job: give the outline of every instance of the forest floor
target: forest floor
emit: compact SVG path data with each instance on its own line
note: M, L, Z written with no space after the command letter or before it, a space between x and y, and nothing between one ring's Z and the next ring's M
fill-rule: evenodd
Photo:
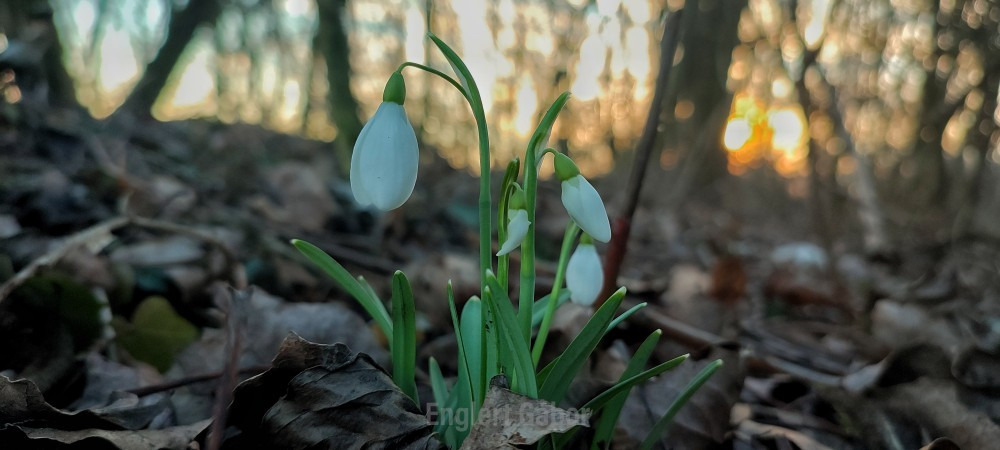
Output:
M475 178L449 167L426 148L415 194L404 207L383 215L358 209L330 146L249 126L196 121L123 125L94 123L70 112L50 111L36 118L0 117L0 406L0 440L21 448L206 448L212 418L230 414L223 448L276 448L334 431L310 413L395 417L391 403L372 414L307 402L289 405L284 385L316 358L319 346L287 338L291 332L312 343L339 343L368 356L351 363L389 366L385 341L354 301L301 257L288 240L307 239L335 257L353 274L364 276L385 299L392 272L402 268L413 284L419 318L418 369L434 356L447 376L455 373L455 345L444 291L450 279L460 300L478 292ZM895 255L863 255L856 228L846 220L834 227L840 237L829 250L815 244L808 201L788 193L805 191L798 180L783 180L764 170L722 180L670 209L657 194L670 187L670 176L650 176L639 206L620 281L629 291L625 304L649 303L610 336L572 386L568 407L617 381L635 347L655 328L665 334L653 363L691 352L692 361L633 390L623 410L613 448L635 448L680 389L708 361L721 357L727 364L681 411L663 441L671 448L951 448L986 449L1000 441L1000 244L986 239L949 242L917 229L898 226ZM541 182L538 219L539 287L550 286L566 215L559 205L559 185L550 180ZM559 310L550 347L566 346L590 312L570 305ZM622 199L626 169L595 181L613 216ZM342 442L381 442L394 427L348 431L337 429ZM279 406L297 411L285 422L275 419ZM426 375L421 369L421 398L430 398Z

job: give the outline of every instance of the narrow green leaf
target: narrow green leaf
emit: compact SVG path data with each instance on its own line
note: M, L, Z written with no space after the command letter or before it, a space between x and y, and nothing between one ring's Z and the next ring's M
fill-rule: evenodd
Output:
M495 317L500 343L508 345L509 356L506 367L513 370L513 385L522 394L534 398L538 398L538 393L530 351L527 342L522 339L522 335L516 315L510 300L496 278L492 273L488 273L486 279L490 295L486 301ZM502 365L506 362L501 360Z
M380 298L368 281L362 276L355 277L358 282L367 294L373 299L377 301L378 305L384 305Z
M442 437L443 442L450 448L459 448L471 430L471 423L474 423L468 414L473 403L469 396L470 390L468 379L464 372L460 372L458 379L444 405L437 405L433 412L437 423L435 429Z
M523 175L526 206L527 213L530 224L526 235L521 245L521 260L519 294L518 322L522 329L523 337L526 341L530 341L531 333L532 309L535 299L535 249L536 209L538 165L536 161L539 148L543 146L558 115L565 105L569 97L569 92L563 92L551 105L534 131L527 147L525 154Z
M481 382L486 377L483 373L486 369L482 352L484 336L483 332L484 328L482 322L482 302L477 298L472 298L464 305L460 315L460 322L462 342L468 364L469 376L472 388L472 396L478 406L484 398L486 383Z
M615 328L630 316L648 305L645 301L634 306L617 317L610 323L608 327L607 332L609 332Z
M681 392L668 409L664 416L659 419L642 443L640 448L644 450L652 448L660 439L671 423L674 417L687 402L711 377L723 364L723 360L715 360L702 369Z
M447 387L439 365L434 357L429 357L429 363L428 372L431 382L431 386L435 403L437 408L441 408L445 405L450 393Z
M532 328L537 327L543 320L551 294L547 294L534 303L532 314ZM570 300L570 292L567 290L560 290L558 297L558 301L555 308L557 309Z
M625 377L616 384L596 396L584 405L582 409L591 411L596 413L606 407L611 408L610 404L620 397L627 398L628 391L636 385L672 369L678 366L689 357L685 354L629 377ZM563 448L571 439L577 430L572 430L554 438L557 448ZM648 337L636 354L633 360L641 357L640 352L646 353L648 351L643 349L649 341ZM649 344L648 354L655 348L655 343ZM595 434L594 444L600 442L597 438L599 434ZM611 420L612 431L617 420ZM620 415L620 406L618 412L613 415ZM634 364L641 369L641 364ZM629 368L634 365L630 361ZM601 420L605 420L603 414ZM645 354L647 360L649 355Z
M447 293L450 311L458 347L458 378L444 405L438 405L438 423L435 431L442 435L443 442L451 448L458 448L467 436L471 430L471 423L475 422L478 408L473 397L473 391L470 380L469 358L466 351L465 339L460 327L460 320L455 303L452 284L449 280L447 287Z
M478 114L476 110L482 110L483 106L480 93L473 77L467 66L457 53L435 35L431 33L426 34L439 49L452 67L458 78L460 83L464 89L470 104L472 106L474 114Z
M677 367L687 359L690 355L685 354L660 364L618 383L599 394L585 404L583 408L596 411L602 408L617 395L629 389L639 383Z
M484 108L480 93L470 71L458 55L447 45L432 33L426 34L438 48L449 62L459 79L471 108L476 122L479 145L480 167L480 192L478 204L480 250L479 252L481 281L481 291L485 292L486 287L485 276L486 272L492 270L492 230L490 168L491 159L490 154L489 135Z
M325 252L314 245L305 241L294 239L291 242L301 253L335 281L364 308L382 330L387 339L392 347L393 331L389 315L384 306L376 297L370 294L368 290L334 259Z
M537 372L536 380L539 385L544 385L545 381L548 377L552 370L557 364L560 357L561 356L557 356L556 358L544 367L544 368Z
M480 367L481 365L479 361L481 357L477 349L474 354L470 354L470 348L467 344L467 340L460 324L460 318L455 304L452 283L449 281L447 288L448 301L459 352L459 380L466 379L466 384L460 387L467 392L463 392L463 396L468 399L469 404L460 404L459 407L467 407L473 421L475 420L475 413L479 409L473 406L481 404L474 394L474 390L472 386L475 382L472 367ZM478 300L473 299L466 303L465 307L468 308L470 304ZM473 335L471 333L469 338L474 339ZM480 348L477 345L475 349ZM460 388L457 385L456 390Z
M393 365L393 379L397 386L418 405L419 401L415 380L416 347L415 309L411 286L402 271L395 271L392 280L392 317L394 334L393 339L394 344L391 350Z
M612 295L594 314L578 335L560 356L546 378L539 391L539 398L556 403L560 402L565 395L571 382L605 334L615 314L625 295L625 289L621 288Z
M603 409L595 429L595 433L591 448L593 450L599 449L602 443L610 442L617 422L630 390L631 386L612 398ZM662 333L661 330L654 330L637 349L617 383L621 383L629 378L638 374L642 371L656 347Z
M546 143L545 141L549 135L554 124L557 119L559 114L564 107L570 96L570 91L565 91L552 103L536 127L529 141L529 145L533 145L534 154ZM537 171L538 160L534 160ZM526 159L525 164L530 163Z
M520 159L516 157L509 162L502 180L500 190L501 195L499 199L497 232L499 245L503 245L506 240L507 232L507 224L509 215L508 206L509 198L510 194L513 189L513 184L518 178L520 166ZM497 276L502 287L508 287L509 254L498 257Z

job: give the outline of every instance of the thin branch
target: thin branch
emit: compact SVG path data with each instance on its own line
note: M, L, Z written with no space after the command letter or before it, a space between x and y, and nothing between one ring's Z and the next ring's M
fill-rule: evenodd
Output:
M174 380L159 384L130 389L126 391L140 397L151 395L157 393L171 390L194 384L210 381L223 376L224 370L203 374L194 375ZM257 375L271 368L271 365L262 365L242 368L238 370L238 374L243 375Z
M12 277L0 286L0 304L8 297L10 293L34 276L41 269L54 265L75 249L103 239L113 231L129 223L129 219L125 217L117 217L99 223L76 233L63 240L60 244L43 255L37 258L19 271Z
M600 302L609 297L615 288L628 243L632 220L634 216L649 160L656 142L663 104L665 100L675 53L679 39L680 22L682 9L669 14L664 26L663 35L661 39L659 70L653 95L644 128L636 147L636 152L626 192L626 198L623 210L615 220L612 240L609 246L604 266L604 280L602 292L598 297Z
M246 327L247 313L246 305L250 300L253 294L253 289L237 290L230 288L227 301L226 341L225 350L227 358L216 390L213 408L211 431L208 435L206 449L211 450L217 450L221 447L226 426L229 405L232 400L237 381L239 360L243 349L243 332Z
M116 230L131 225L148 229L186 235L202 241L220 250L223 254L226 261L228 277L233 286L239 289L245 288L247 284L244 271L234 251L220 240L197 229L182 225L148 218L119 216L104 221L71 235L50 251L35 259L0 286L0 304L4 301L10 294L44 268L53 266L77 248L98 243Z

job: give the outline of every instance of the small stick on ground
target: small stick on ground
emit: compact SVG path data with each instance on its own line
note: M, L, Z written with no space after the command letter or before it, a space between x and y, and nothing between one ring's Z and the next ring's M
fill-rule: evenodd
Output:
M253 289L237 290L230 288L228 299L223 300L227 305L226 337L227 336L225 349L227 358L217 387L213 409L211 430L208 436L206 446L207 450L218 450L221 446L228 414L228 410L237 382L239 360L242 353L243 341L243 331L245 327L246 315L246 306L253 294Z
M4 301L11 293L35 275L39 270L54 265L75 249L101 241L118 229L131 225L143 228L190 236L219 249L226 259L227 275L234 287L241 290L247 286L245 274L235 252L220 240L197 229L182 225L147 218L118 216L101 222L65 238L61 243L33 261L0 286L0 304Z
M169 381L164 383L126 390L128 392L134 394L139 397L143 397L157 393L171 390L194 384L210 381L220 377L224 375L224 370L214 372L195 375ZM257 375L271 368L271 365L261 365L241 368L238 372L239 375Z
M72 251L82 246L99 241L115 230L129 223L129 219L125 217L116 217L99 223L78 232L65 239L58 245L33 261L0 286L0 304L8 297L10 293L34 276L41 269L54 265Z

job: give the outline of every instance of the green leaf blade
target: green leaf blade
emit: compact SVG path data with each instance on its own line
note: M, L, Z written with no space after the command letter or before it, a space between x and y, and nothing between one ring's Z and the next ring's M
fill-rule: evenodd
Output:
M501 360L501 365L513 369L514 373L513 381L515 386L523 394L533 398L538 398L538 391L530 351L526 342L523 338L516 314L508 296L492 273L488 273L486 279L490 295L486 301L494 315L500 341L508 346L509 351L500 355L507 355L506 361Z
M646 450L651 448L658 442L669 426L676 415L690 399L714 374L723 364L723 360L715 360L702 369L681 392L668 409L666 413L658 420L640 446L641 449Z
M596 450L601 442L610 442L622 409L632 387L628 387L613 397L605 406L595 429L595 434L591 449ZM641 373L652 354L662 334L661 330L656 330L648 336L638 348L628 363L617 384L623 382L629 378Z
M411 286L402 271L395 271L392 280L392 310L393 336L392 356L393 366L393 379L397 386L416 403L419 404L415 381L416 345L415 310Z
M302 240L294 239L290 242L308 259L336 282L361 305L364 310L373 318L389 341L390 347L392 347L393 332L390 317L383 304L375 297L341 265L333 258L321 249L310 243Z
M598 344L605 335L612 320L625 295L625 291L623 287L612 295L594 314L578 335L560 356L546 378L539 391L540 398L557 403L561 401L568 390L570 384Z

